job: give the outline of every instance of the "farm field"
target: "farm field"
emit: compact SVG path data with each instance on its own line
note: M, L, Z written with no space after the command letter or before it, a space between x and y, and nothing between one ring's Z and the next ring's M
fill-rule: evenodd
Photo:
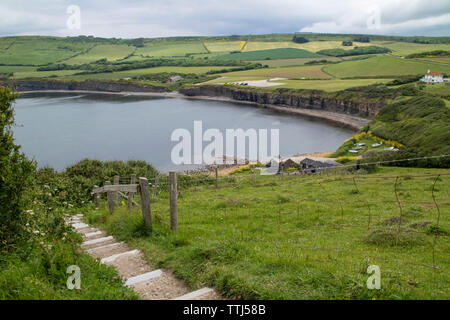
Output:
M245 172L219 178L219 189L212 188L215 179L196 183L195 179L184 184L180 178L178 187L183 190L178 200L178 234L169 231L169 204L167 190L163 188L151 205L155 231L149 235L142 232L142 216L135 210L127 212L126 208L119 208L111 215L103 201L100 210L85 211L88 222L105 229L120 241L127 241L134 247L142 250L146 258L161 267L170 268L179 276L193 286L207 285L215 288L225 296L251 299L446 299L449 294L448 232L450 223L447 215L442 215L439 224L440 235L436 241L432 230L436 223L436 207L432 198L432 186L436 182L434 195L442 213L450 209L447 190L450 186L449 170L402 168L378 168L377 173L352 176L338 174L311 176L287 176L282 180L277 176L257 176L255 183L252 175ZM379 265L382 276L381 290L369 290L366 286L368 265ZM401 225L398 219L400 215L395 190L403 208ZM395 187L396 176L401 176ZM436 181L437 173L442 176Z
M399 59L404 54L450 48L448 44L424 44L393 41L372 41L367 43L353 42L353 46L342 46L342 39L349 39L345 36L338 40L332 37L314 37L322 41L312 41L300 44L288 40L285 35L271 35L266 37L248 37L248 40L227 40L227 37L212 37L185 39L161 39L143 41L143 45L132 41L115 40L111 42L105 39L98 41L91 37L88 41L72 40L68 41L64 38L46 37L18 37L0 38L0 74L14 73L14 77L18 79L30 78L81 79L94 79L115 80L144 74L165 72L178 73L193 73L200 74L213 70L221 70L230 68L226 66L196 67L161 67L92 74L74 75L84 70L35 71L37 66L60 63L77 65L91 63L103 59L112 62L121 61L126 62L141 61L145 59L186 59L198 62L202 60L239 60L266 65L270 68L256 69L223 73L231 82L250 80L259 80L275 78L286 78L283 88L311 88L332 91L355 86L377 83L384 83L399 76L423 74L429 69L450 73L450 66L435 64L449 62L448 57L436 57L412 60ZM392 56L376 55L351 56L340 58L317 55L316 51L336 48L351 49L355 46L368 46L371 45L387 47L393 50ZM311 60L325 60L339 62L335 64L313 65L304 65ZM364 81L341 81L347 78L365 78ZM333 82L311 82L309 81L331 79ZM220 78L207 83L223 83ZM14 66L16 63L30 66Z
M304 65L305 63L316 60L320 60L324 59L330 61L343 61L343 59L335 57L323 57L319 58L315 57L316 58L299 58L287 59L265 60L258 60L250 61L256 63L261 63L262 65L266 65L270 67L276 67L295 66Z
M224 68L223 66L216 66L194 67L179 67L166 66L162 67L158 67L130 70L111 73L104 73L92 74L78 75L68 76L64 79L77 80L89 79L100 80L115 80L142 75L154 73L161 73L165 72L170 73L189 73L202 74L212 70L220 70Z
M368 77L372 76L381 77L393 77L405 75L410 75L425 74L430 69L448 73L450 72L450 66L445 66L416 61L406 60L389 56L383 55L364 60L350 61L343 62L338 64L328 65L324 67L324 71L336 77L342 78L351 77Z
M242 71L231 72L222 74L223 76L236 77L256 76L261 77L269 77L273 78L277 77L286 78L299 78L322 79L327 79L332 77L321 70L322 66L320 65L315 65L313 66L296 66L290 67L268 68L250 70Z
M314 41L300 44L292 42L261 42L249 41L245 47L244 52L250 51L261 50L275 49L282 48L294 48L301 49L313 52L316 52L321 50L328 49L341 48L345 50L353 49L353 46L345 47L347 46L342 46L342 41ZM356 43L355 41L354 45L363 46L367 46L372 44L369 43Z
M419 44L415 43L397 42L389 43L380 44L380 46L384 46L388 48L393 50L392 54L398 56L404 56L415 53L438 50L450 50L450 44Z
M124 58L134 52L135 47L126 45L97 45L91 49L87 52L63 62L67 64L83 64L88 63L102 59L106 58L109 61L116 61Z
M275 49L252 51L248 52L232 53L225 55L217 57L217 59L222 60L261 60L268 59L266 60L277 59L282 59L305 58L318 58L324 56L318 54L301 49L289 48L278 48L280 49Z
M450 57L447 57L442 56L438 57L433 57L415 58L414 60L426 62L430 62L446 64L450 65Z
M137 48L135 54L136 56L153 57L183 57L187 54L194 54L207 53L207 51L201 42L196 42L194 43L168 44L166 45L146 45L145 47Z
M266 77L231 77L225 76L223 77L206 82L203 84L222 84L236 82L243 82L255 80L269 80L269 82L282 83L282 85L272 86L268 89L288 88L293 89L298 89L321 90L328 92L332 92L347 89L352 87L372 85L373 84L387 83L393 79L357 79L343 80L339 79L321 80L297 80L283 79L270 81L270 78Z
M79 53L82 52L91 46L87 44L81 44L63 43L62 41L39 39L27 39L16 40L12 42L12 45L8 46L8 49L0 51L0 64L19 65L32 65L36 66L40 65L44 65L55 62L63 61L70 58Z
M240 51L246 46L246 42L244 41L223 41L219 42L204 42L205 47L206 47L209 52L223 52Z
M335 79L331 79L329 80L281 80L276 82L281 82L285 83L285 85L273 87L274 89L281 88L303 89L322 90L327 92L331 92L343 90L353 87L387 83L393 79L351 79L347 80Z

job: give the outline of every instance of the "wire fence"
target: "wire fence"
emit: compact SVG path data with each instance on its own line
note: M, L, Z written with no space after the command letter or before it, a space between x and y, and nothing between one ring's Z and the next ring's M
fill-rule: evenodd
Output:
M341 167L311 175L262 176L245 173L228 176L178 175L178 234L170 234L170 225L168 193L169 181L163 175L148 178L152 187L156 187L157 195L152 201L152 213L162 234L195 243L198 247L213 248L220 251L233 249L239 259L260 262L268 261L278 268L282 266L291 271L300 266L324 270L338 278L350 275L354 279L364 279L368 265L379 265L382 272L382 281L392 288L398 288L416 297L441 299L450 296L450 244L449 197L450 171L429 169L420 174L409 173L406 169L404 174L385 173L368 175L348 174ZM129 183L130 179L121 177L120 182Z

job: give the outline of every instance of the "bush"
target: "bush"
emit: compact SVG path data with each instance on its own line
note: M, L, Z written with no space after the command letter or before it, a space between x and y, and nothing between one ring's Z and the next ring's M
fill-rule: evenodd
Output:
M29 199L26 194L27 190L31 189L33 182L32 175L35 169L35 164L27 159L24 154L20 152L20 147L14 143L12 128L14 124L14 118L13 103L17 96L10 88L0 87L0 211L0 242L3 248L7 247L23 237L25 232L24 227L26 223L27 217L25 212Z
M294 36L292 41L296 43L305 43L309 42L309 40L302 36L294 35L296 36Z

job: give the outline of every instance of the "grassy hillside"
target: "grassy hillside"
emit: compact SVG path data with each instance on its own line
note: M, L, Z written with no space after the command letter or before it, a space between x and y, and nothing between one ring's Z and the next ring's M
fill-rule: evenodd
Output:
M365 132L369 131L376 137L397 142L403 145L398 152L389 152L377 151L367 154L367 158L384 160L382 158L391 159L399 158L403 159L419 157L446 155L450 155L450 109L444 100L426 95L401 100L390 104L379 112L375 118L361 131ZM417 164L427 166L435 166L450 167L450 158L439 159L439 160L404 163L406 165L412 165ZM336 152L333 156L352 155L347 151L354 147L355 141L352 139L343 144ZM358 142L364 142L369 145L377 141L369 139L366 141L357 141Z
M324 71L336 77L342 78L355 77L391 77L391 78L399 76L425 74L430 69L446 73L450 73L450 66L440 65L416 61L406 60L384 55L382 56L378 56L363 60L348 61L336 64L325 66Z
M421 53L436 50L448 50L450 46L448 37L411 37L367 36L370 42L360 42L356 40L362 36L352 35L314 34L301 34L309 41L305 43L294 43L292 34L251 35L198 37L180 37L145 39L110 39L81 36L64 38L32 36L0 38L0 78L39 78L63 80L88 79L116 80L130 77L137 78L142 74L171 73L191 73L204 74L213 72L219 77L227 77L239 83L254 79L287 78L286 82L279 87L295 89L301 88L335 91L358 85L357 81L343 81L349 78L364 79L359 85L384 83L408 75L422 75L429 69L450 73L450 65L446 54L438 57L430 56L414 59L404 58L411 53ZM358 55L364 53L370 47L382 47L392 50L391 56L371 54ZM317 54L321 52L336 54L343 57L322 56ZM344 40L353 42L353 46L342 46ZM307 80L317 80L317 82L300 82L303 78ZM321 81L324 79L333 79L332 83ZM263 70L259 68L266 65L269 67ZM312 60L316 60L313 65L308 65ZM186 87L194 84L185 82ZM216 83L222 83L220 78ZM191 70L185 68L196 68Z
M433 275L432 258L436 211L431 195L431 188L438 174L445 174L437 181L435 195L442 212L450 209L446 191L450 187L449 170L422 169L379 168L376 174L359 174L354 176L356 181L347 175L299 176L287 176L282 180L277 176L257 176L255 184L252 174L240 173L219 179L219 189L213 188L214 180L201 177L188 183L178 183L181 190L178 202L179 214L179 230L176 234L169 231L169 201L166 189L161 189L156 200L151 202L154 226L153 233L141 234L142 218L138 209L128 213L124 206L111 215L107 212L106 203L100 209L85 212L89 222L100 226L121 240L125 240L143 251L148 259L156 266L170 268L194 287L212 286L225 296L255 299L422 299L445 298L449 293L448 260L446 256L450 223L448 216L442 214L439 226L440 234L434 249L438 271ZM382 290L368 290L366 286L368 265L380 265L382 277ZM394 189L396 175L413 177L399 179L397 188L404 212L399 232L397 235L399 211Z

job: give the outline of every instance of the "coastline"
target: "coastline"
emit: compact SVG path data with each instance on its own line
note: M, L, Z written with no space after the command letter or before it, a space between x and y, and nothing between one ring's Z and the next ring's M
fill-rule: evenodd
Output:
M314 119L322 120L356 131L361 130L370 120L346 114L321 110L306 109L289 107L290 106L267 104L261 104L254 102L237 100L226 97L214 96L191 96L185 95L177 91L171 92L137 92L125 91L117 92L88 90L33 90L29 91L22 91L18 94L49 93L77 93L100 94L111 95L134 96L165 97L163 98L179 98L218 101L229 102L252 105L273 110L279 112Z

